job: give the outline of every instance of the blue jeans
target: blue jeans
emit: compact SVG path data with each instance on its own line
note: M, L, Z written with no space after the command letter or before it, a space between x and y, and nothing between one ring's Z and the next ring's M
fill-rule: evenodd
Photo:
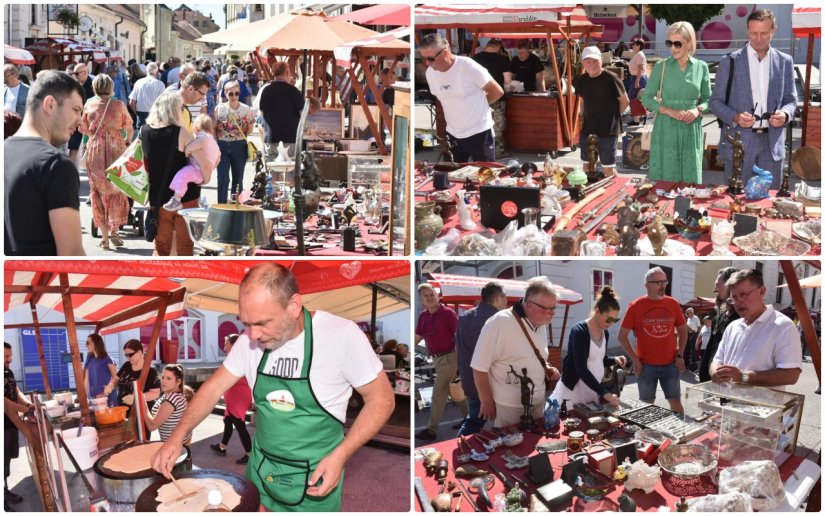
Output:
M218 140L221 156L218 166L218 182L217 187L218 203L226 203L228 199L228 194L227 190L230 180L229 173L231 167L231 192L236 192L238 187L242 185L244 171L247 158L247 144L245 140L233 141Z
M469 411L458 433L458 436L465 436L479 432L487 422L479 417L480 407L480 399L468 396L467 398Z
M643 364L641 374L639 374L637 382L640 400L650 402L655 401L657 383L661 385L666 399L680 399L680 375L675 362L670 364L660 365Z

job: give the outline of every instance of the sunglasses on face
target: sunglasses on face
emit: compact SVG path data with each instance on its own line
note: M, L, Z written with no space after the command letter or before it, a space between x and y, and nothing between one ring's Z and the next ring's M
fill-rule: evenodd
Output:
M532 304L546 312L551 312L556 310L558 308L555 306L545 306L538 303L532 300L527 300Z
M241 94L240 93L239 91L235 91L231 92L227 92L226 95L230 97L237 97Z
M671 47L675 47L677 49L681 49L683 45L684 44L680 41L676 41L666 40L665 43L666 47L671 48Z
M435 61L443 51L445 49L443 48L437 52L434 56L430 57L424 57L424 61L426 62L430 62L430 63Z
M621 317L617 317L607 316L606 319L605 319L608 324L612 324L617 322L621 320Z
M128 360L138 352L133 352L131 353L124 353L124 355Z
M661 286L665 286L669 283L668 280L661 280L657 281L649 281L646 283L655 284Z

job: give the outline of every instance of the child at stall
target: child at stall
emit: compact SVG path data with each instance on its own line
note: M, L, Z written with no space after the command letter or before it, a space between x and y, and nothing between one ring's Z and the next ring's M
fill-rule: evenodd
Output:
M214 135L214 128L212 119L204 113L194 119L192 126L195 138L185 146L184 152L189 158L189 164L177 171L170 184L170 189L174 192L172 198L162 207L169 211L177 211L181 209L182 205L181 199L186 192L189 183L204 184L209 182L213 171L220 161L221 153Z

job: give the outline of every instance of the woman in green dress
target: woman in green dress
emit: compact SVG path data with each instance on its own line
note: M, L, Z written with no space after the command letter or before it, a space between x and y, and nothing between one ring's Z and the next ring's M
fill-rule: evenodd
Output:
M654 126L650 154L648 175L650 179L699 184L702 180L703 132L701 118L707 108L711 93L708 67L706 63L692 57L696 50L696 38L694 29L689 22L676 22L668 28L666 45L671 49L672 56L655 64L641 100L647 109L657 114ZM661 99L656 98L661 83Z

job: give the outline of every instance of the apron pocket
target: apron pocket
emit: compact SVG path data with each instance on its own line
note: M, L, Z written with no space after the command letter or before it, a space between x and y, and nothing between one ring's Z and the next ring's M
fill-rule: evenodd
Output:
M257 474L267 495L276 501L284 505L291 506L299 505L304 499L310 473L310 463L306 460L292 460L269 454L260 449L261 455L261 461L257 469Z

